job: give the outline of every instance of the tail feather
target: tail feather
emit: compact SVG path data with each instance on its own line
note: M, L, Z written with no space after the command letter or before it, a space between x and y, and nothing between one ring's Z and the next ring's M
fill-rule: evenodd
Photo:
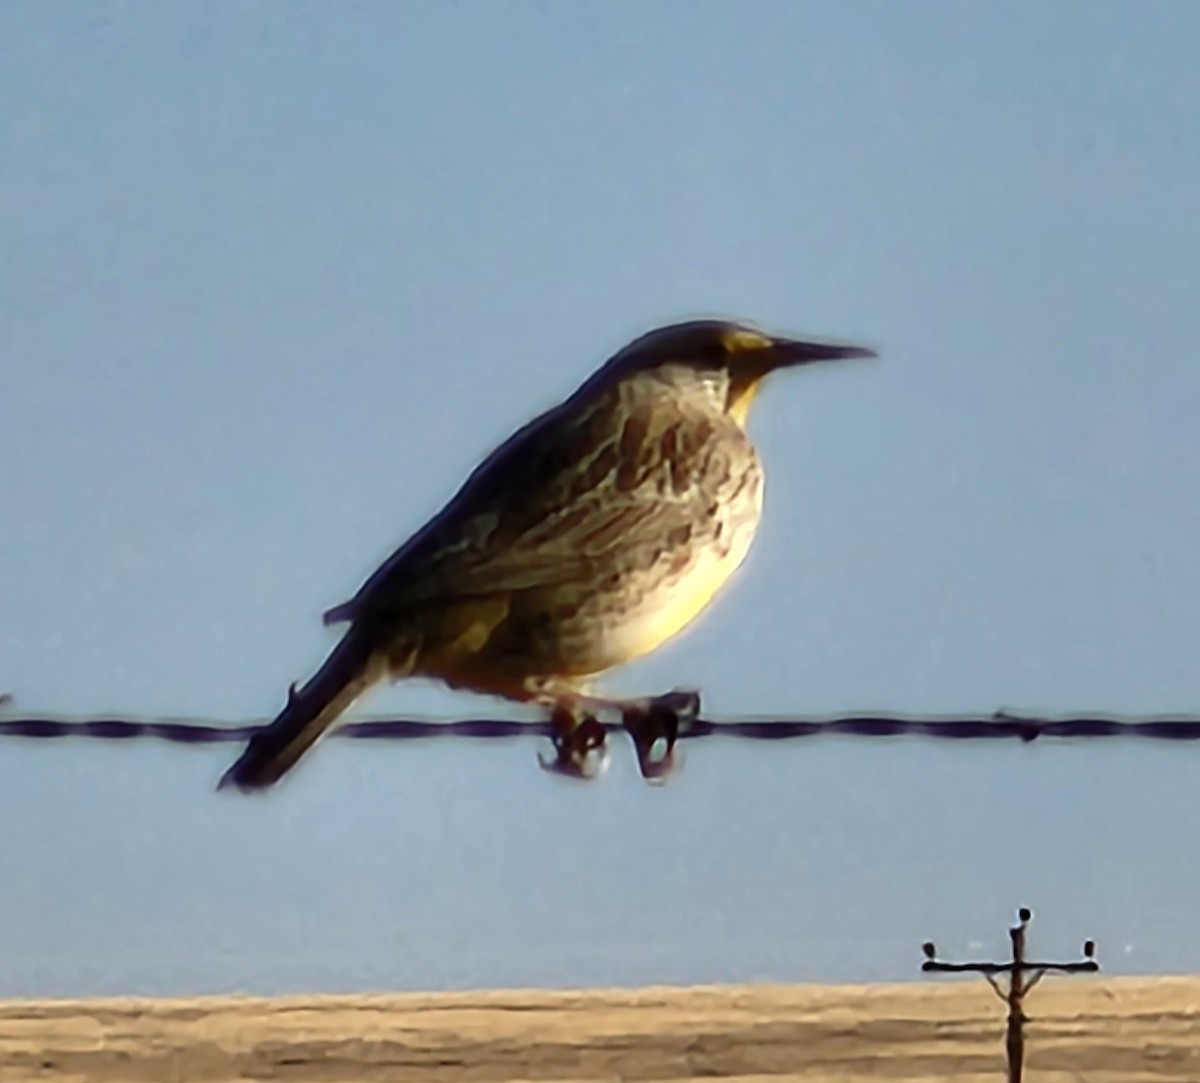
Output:
M217 789L232 787L245 791L263 789L275 784L366 690L385 676L385 665L362 633L352 628L333 651L315 675L299 691L292 685L286 705L274 721L253 736L241 756L222 777Z

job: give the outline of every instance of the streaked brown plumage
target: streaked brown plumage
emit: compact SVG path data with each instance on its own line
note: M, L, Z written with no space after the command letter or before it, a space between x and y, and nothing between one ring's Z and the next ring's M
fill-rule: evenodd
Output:
M246 789L270 786L371 684L416 675L440 678L452 687L570 709L586 695L588 679L652 650L676 634L700 612L746 556L761 515L763 484L762 468L744 429L747 411L762 378L775 368L819 360L872 355L860 347L772 338L742 324L697 320L654 330L625 347L564 402L523 427L481 464L445 508L374 573L352 599L325 614L326 624L350 622L350 628L316 675L290 698L277 720L257 735L221 782Z

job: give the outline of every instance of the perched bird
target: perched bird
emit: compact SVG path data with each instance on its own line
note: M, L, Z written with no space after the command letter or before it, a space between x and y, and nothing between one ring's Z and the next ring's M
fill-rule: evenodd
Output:
M298 690L294 685L278 718L254 736L220 783L248 790L268 787L281 778L354 701L376 682L412 676L438 677L449 686L547 706L563 738L562 755L573 762L598 742L595 731L579 724L596 715L589 679L658 648L692 622L744 560L761 517L763 469L745 431L747 413L764 377L776 369L824 360L875 356L864 347L773 337L740 323L701 319L653 330L624 347L565 400L516 432L476 469L445 508L388 559L349 601L326 612L325 624L349 623L349 628L317 673Z

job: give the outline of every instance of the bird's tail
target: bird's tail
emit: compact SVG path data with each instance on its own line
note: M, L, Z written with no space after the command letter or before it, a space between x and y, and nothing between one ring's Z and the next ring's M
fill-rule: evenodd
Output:
M298 691L294 685L289 691L287 704L274 721L253 736L241 756L222 777L217 789L232 787L245 791L267 788L277 782L339 717L371 686L386 676L386 661L374 650L363 630L352 627L313 677Z

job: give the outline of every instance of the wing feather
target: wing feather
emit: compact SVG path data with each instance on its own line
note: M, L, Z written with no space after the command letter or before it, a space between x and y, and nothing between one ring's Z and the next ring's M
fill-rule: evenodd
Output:
M688 411L674 395L647 389L634 398L616 388L585 409L569 401L527 425L482 463L440 514L389 558L350 601L329 611L327 621L384 616L430 605L452 605L472 596L601 581L614 571L613 549L658 551L703 514L704 470L721 468L703 446L713 435L711 415Z

